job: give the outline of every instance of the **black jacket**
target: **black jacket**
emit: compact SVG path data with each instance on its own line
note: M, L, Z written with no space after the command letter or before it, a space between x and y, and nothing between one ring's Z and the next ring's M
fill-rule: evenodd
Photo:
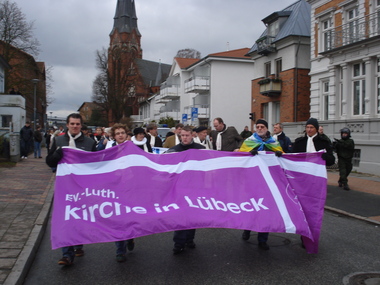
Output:
M183 145L182 143L178 144L175 146L166 151L166 153L180 152L185 151L191 149L205 149L205 147L203 145L196 143L193 141L193 142L187 145Z
M46 162L48 166L52 167L56 167L60 160L61 160L62 156L58 153L56 151L58 147L69 146L69 137L67 133L63 134L65 135L58 136L54 138L52 146L50 148L48 156L46 158ZM87 151L96 151L96 142L92 139L88 137L85 137L82 132L82 135L75 140L76 148Z
M330 142L325 138L317 134L318 135L313 138L313 141L316 151L319 151L325 149L326 153L322 156L325 161L327 166L332 166L335 162L335 157L334 157L332 148ZM308 139L307 135L304 136L296 139L292 147L292 152L295 153L299 153L306 152L307 143Z

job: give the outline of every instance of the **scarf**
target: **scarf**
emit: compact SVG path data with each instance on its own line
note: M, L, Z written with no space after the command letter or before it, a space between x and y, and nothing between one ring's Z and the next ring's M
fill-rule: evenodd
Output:
M149 133L150 139L150 143L151 147L154 147L155 145L155 136L154 136Z
M265 141L256 133L254 133L254 134L245 140L240 148L240 151L244 152L248 152L252 150L252 149L256 149L259 151L263 151L265 147L271 151L275 152L276 151L283 151L278 141L276 141L273 137L269 137L269 139Z
M207 138L202 142L199 138L200 137L196 137L192 140L196 143L198 143L206 147L206 149L212 149L212 145L211 147L210 142Z
M69 130L67 133L69 137L69 147L72 148L76 148L76 145L75 140L81 136L82 134L80 131L75 137L71 137L73 136L69 133Z
M307 154L308 153L312 152L316 152L315 146L314 145L313 138L317 136L318 133L317 133L311 137L309 136L307 136L308 138L306 149Z
M278 136L279 136L283 133L281 132L277 134L273 134L272 138L273 137L275 140L278 140Z
M148 149L146 145L147 141L148 140L144 137L142 141L140 141L136 140L135 136L134 135L131 139L131 140L134 144L139 146L143 145L144 151L147 152L148 152Z
M227 130L227 126L225 124L225 128L220 132L218 132L216 142L216 148L219 152L222 148L222 137L221 135Z

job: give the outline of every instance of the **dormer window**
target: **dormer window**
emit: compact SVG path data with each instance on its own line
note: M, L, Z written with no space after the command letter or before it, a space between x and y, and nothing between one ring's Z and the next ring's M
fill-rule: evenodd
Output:
M268 36L274 37L278 34L279 30L279 22L278 20L274 22L270 24L269 23L268 30Z

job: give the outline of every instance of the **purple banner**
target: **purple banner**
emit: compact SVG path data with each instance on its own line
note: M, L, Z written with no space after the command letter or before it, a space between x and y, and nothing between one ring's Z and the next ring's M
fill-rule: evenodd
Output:
M51 239L53 249L71 245L118 241L158 233L182 229L203 228L225 228L244 229L262 232L282 232L299 234L305 237L304 242L308 253L317 253L318 243L326 194L327 176L321 153L305 154L284 154L280 159L272 153L252 156L248 153L236 153L207 150L189 150L184 152L158 155L144 152L132 143L128 142L99 152L86 152L74 149L64 149L64 157L58 166L56 179Z

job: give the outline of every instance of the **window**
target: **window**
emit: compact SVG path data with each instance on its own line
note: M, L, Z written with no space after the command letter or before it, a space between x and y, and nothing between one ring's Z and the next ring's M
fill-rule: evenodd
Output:
M358 7L355 7L355 8L348 10L347 13L348 23L347 21L349 28L349 32L346 40L347 44L350 43L356 42L356 41L360 40L359 31L359 19L358 21L359 12Z
M322 49L323 51L327 51L333 48L332 43L332 23L331 19L326 19L328 20L322 21Z
M329 81L325 81L323 82L322 83L322 103L323 101L322 110L323 114L322 115L323 120L328 120L329 118Z
M268 28L268 36L271 37L276 37L279 31L279 21L274 21L276 22L271 23Z
M4 74L3 70L0 69L0 93L4 93Z
M270 77L271 73L271 62L267 62L266 64L265 62L265 76L266 78Z
M353 64L353 115L361 115L365 114L366 110L365 109L365 80L364 76L365 74L365 64L363 63Z
M12 120L12 115L1 115L1 127L4 128L9 128L10 126L10 124Z
M268 103L266 103L262 105L263 109L263 120L264 118L267 122L269 118L268 119L269 115L269 107Z
M276 62L276 75L277 79L279 77L281 72L282 72L282 59L276 59L275 64Z

